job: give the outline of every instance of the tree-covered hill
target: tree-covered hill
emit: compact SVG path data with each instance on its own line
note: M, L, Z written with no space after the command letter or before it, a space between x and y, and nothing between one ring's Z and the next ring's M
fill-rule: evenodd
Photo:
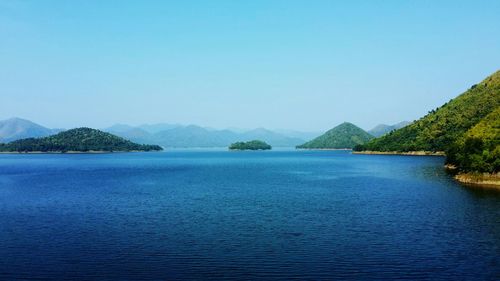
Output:
M500 106L500 70L476 85L473 85L469 90L438 108L429 112L426 116L405 127L378 138L374 139L367 143L356 147L355 150L362 151L366 150L373 151L395 151L399 152L418 151L445 151L449 149L451 145L466 133L471 128L477 124L485 117Z
M88 128L76 128L59 133L51 136L40 138L31 138L23 139L4 144L0 144L0 152L64 152L73 151L78 152L101 151L105 152L148 151L158 151L163 149L159 146L155 145L143 145L135 143L114 135L94 129Z
M456 166L462 172L468 172L473 171L477 172L496 173L500 172L500 106L497 109L488 115L477 124L465 133L465 135L457 140L453 146L448 150L447 157L447 163Z
M348 149L352 148L357 145L363 144L372 139L374 137L367 132L351 123L345 122L328 131L324 134L312 140L301 145L297 146L297 148L304 149Z
M251 140L253 141L243 142L237 142L230 145L229 148L231 150L270 150L272 147L268 144L265 142L258 140Z

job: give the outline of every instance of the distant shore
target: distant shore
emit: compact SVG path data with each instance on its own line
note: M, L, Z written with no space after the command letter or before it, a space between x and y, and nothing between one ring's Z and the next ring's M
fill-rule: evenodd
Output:
M445 153L441 151L434 152L428 151L414 151L404 152L390 151L386 152L382 151L354 151L351 153L356 154L377 155L395 155L416 156L445 156Z
M353 149L349 148L295 148L298 150L318 150L335 151L350 151Z
M60 151L26 151L28 152L21 151L23 152L15 151L4 151L0 152L0 154L97 154L118 153L139 152L153 152L151 151L139 151L133 150L135 151L64 151L66 152Z

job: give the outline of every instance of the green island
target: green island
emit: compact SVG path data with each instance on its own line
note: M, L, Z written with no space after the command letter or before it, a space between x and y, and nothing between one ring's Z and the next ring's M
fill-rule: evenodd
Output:
M30 138L22 139L6 143L0 143L0 152L7 153L80 153L103 152L120 152L143 151L161 151L162 147L155 145L150 145L138 144L109 133L103 132L99 130L88 128L76 128L59 133L51 136L39 138Z
M241 142L237 142L233 143L229 146L229 150L268 150L272 149L271 145L270 145L263 141L257 140L251 140L253 141Z
M301 149L351 149L357 145L363 144L374 138L374 137L362 129L358 127L351 123L344 122L320 136L310 141L295 147Z
M453 99L437 109L430 111L427 115L407 126L380 137L354 147L355 153L370 154L410 154L414 152L420 152L426 154L437 154L446 155L446 167L455 171L457 180L465 183L500 186L500 70L478 83L474 85L464 93Z

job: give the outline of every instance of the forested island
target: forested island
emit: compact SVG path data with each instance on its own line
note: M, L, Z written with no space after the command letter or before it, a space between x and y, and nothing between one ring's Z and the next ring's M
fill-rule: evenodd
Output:
M447 167L453 169L458 173L456 177L460 181L470 183L500 185L500 70L478 84L472 86L469 90L436 109L431 111L427 115L407 126L364 144L357 146L353 149L359 153L408 153L418 151L425 153L437 153L445 154Z
M234 143L229 146L229 150L268 150L272 149L271 145L270 145L263 141L257 140L251 140L253 141L242 142L238 142Z
M39 138L28 138L0 144L0 152L5 152L34 153L32 152L52 153L83 152L119 152L142 151L161 151L162 147L155 145L150 145L138 144L109 133L103 132L99 130L88 128L76 128L59 133L51 136Z

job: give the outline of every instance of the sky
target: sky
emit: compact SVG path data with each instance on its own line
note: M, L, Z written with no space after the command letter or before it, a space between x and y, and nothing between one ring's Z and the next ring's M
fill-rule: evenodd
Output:
M20 1L0 0L0 119L19 117L29 119L48 127L67 128L82 126L101 128L120 123L135 125L160 122L190 124L220 128L234 127L245 128L259 127L316 131L327 130L347 120L367 130L380 123L392 124L405 120L414 120L458 95L500 68L500 1L335 1L331 0L237 1L117 1Z

